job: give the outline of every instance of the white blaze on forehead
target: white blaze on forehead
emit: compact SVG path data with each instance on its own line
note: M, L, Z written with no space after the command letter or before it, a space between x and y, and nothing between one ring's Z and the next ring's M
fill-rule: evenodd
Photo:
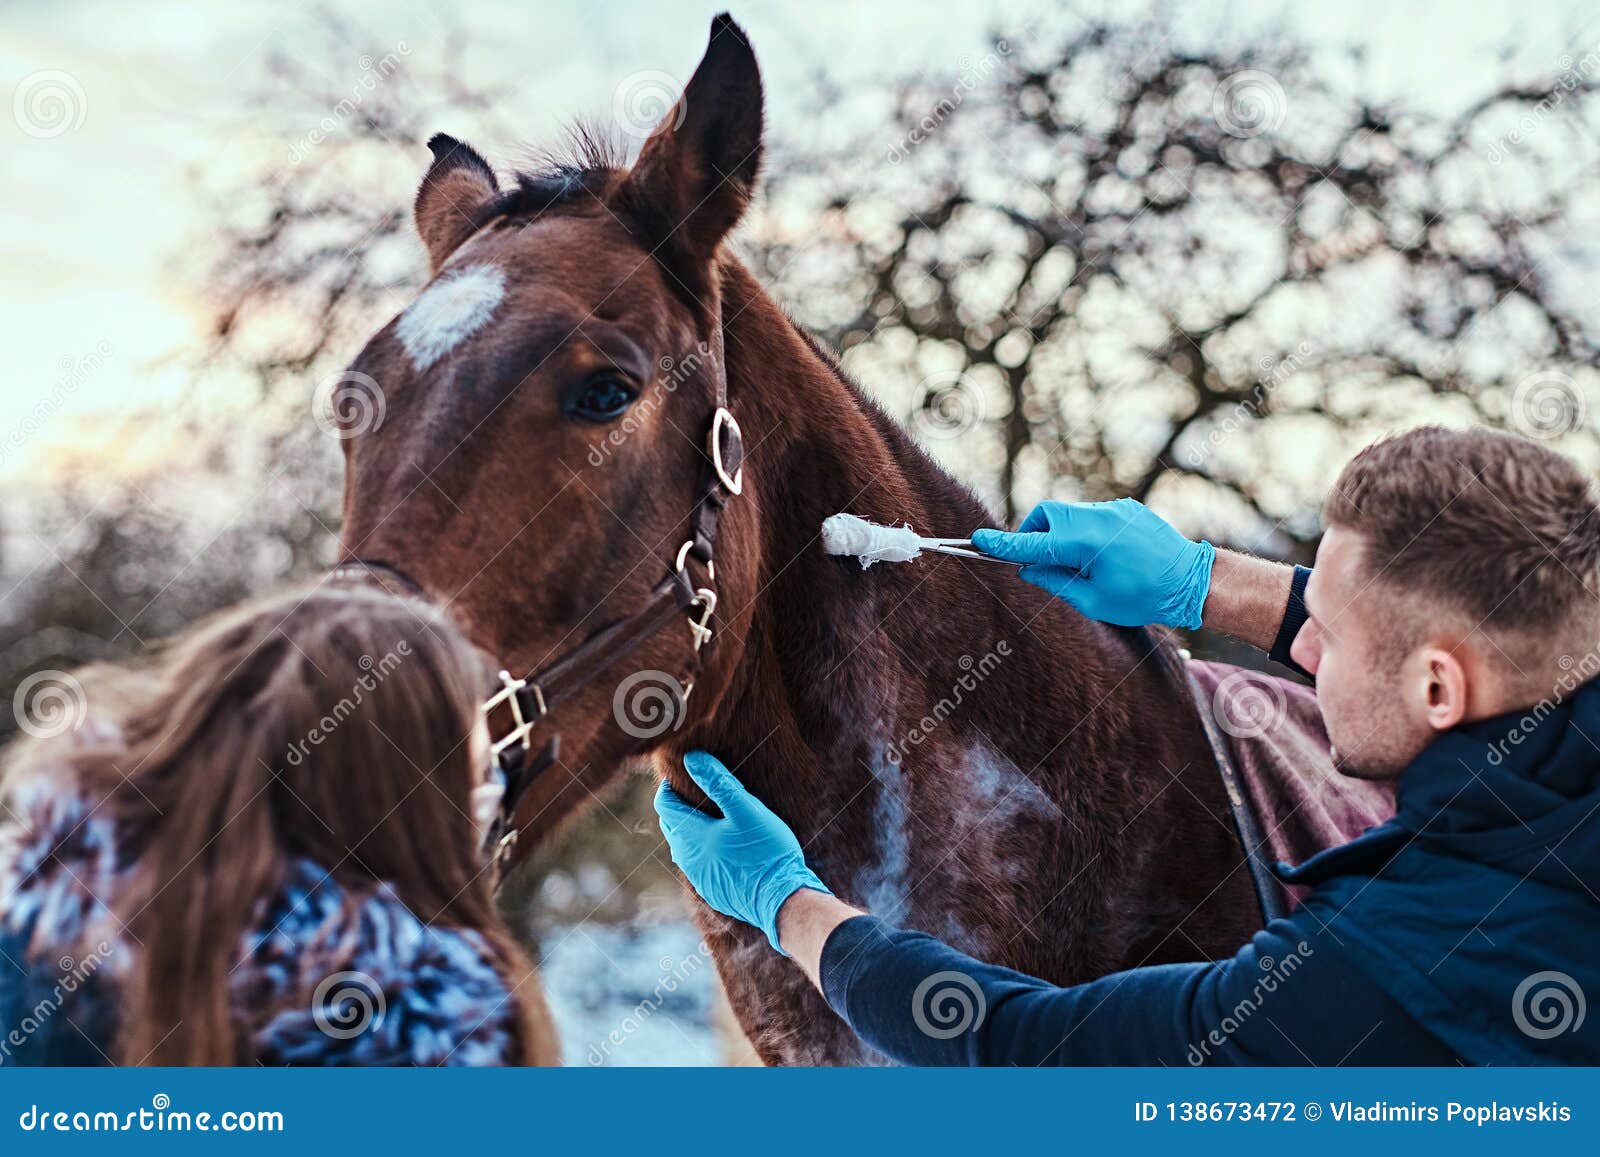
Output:
M397 324L396 332L416 370L424 371L486 324L505 296L505 280L503 272L491 265L478 264L445 274L428 287L402 314Z

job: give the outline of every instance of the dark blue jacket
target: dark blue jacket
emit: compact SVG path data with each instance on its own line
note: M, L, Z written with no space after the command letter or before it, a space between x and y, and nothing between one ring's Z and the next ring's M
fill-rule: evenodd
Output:
M1600 1011L1586 1006L1600 995L1600 681L1591 681L1559 701L1464 726L1439 737L1398 780L1396 818L1281 875L1313 889L1291 917L1273 923L1229 960L1137 969L1065 989L972 959L921 933L896 930L872 917L852 918L833 932L824 948L820 979L829 1002L870 1046L906 1064L1600 1064Z

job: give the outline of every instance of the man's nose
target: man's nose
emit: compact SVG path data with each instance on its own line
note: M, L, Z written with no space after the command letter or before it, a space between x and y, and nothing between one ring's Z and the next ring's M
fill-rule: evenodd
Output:
M1302 669L1314 676L1317 672L1321 652L1320 633L1313 622L1307 622L1298 633L1290 648L1290 656Z

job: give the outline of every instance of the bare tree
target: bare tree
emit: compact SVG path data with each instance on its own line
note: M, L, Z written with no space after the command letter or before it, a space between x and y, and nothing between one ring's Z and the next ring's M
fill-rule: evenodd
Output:
M326 16L291 55L271 57L254 103L271 110L277 140L260 168L242 173L196 175L196 193L215 198L192 252L177 260L179 274L198 282L215 311L211 340L190 367L202 391L243 390L236 417L219 421L216 410L131 414L129 426L157 424L183 452L158 469L117 481L70 475L7 515L9 541L0 606L0 694L14 709L0 715L0 739L44 709L65 703L68 722L85 707L64 674L89 660L123 658L211 611L325 568L335 555L342 468L337 443L318 418L319 383L326 383L381 318L422 284L426 261L410 230L409 201L428 128L440 118L486 118L499 93L458 85L459 37L420 50L364 35ZM240 132L262 133L255 120Z
M1561 436L1593 460L1592 429L1585 423L1599 319L1573 287L1582 270L1564 250L1595 155L1597 53L1553 63L1550 75L1498 85L1452 118L1376 103L1328 78L1360 63L1317 57L1287 38L1195 52L1176 46L1160 24L1085 24L1058 40L1002 37L958 75L903 86L893 129L776 167L766 222L752 250L799 316L847 350L847 365L902 406L933 438L960 434L958 468L1015 519L1026 502L1053 494L1142 497L1190 476L1242 503L1254 545L1299 554L1316 531L1313 495L1352 439L1419 414L1508 425L1542 437Z
M241 371L256 379L264 397L286 390L306 402L317 378L347 361L383 315L408 301L425 279L426 259L410 228L411 197L427 154L422 143L443 125L491 126L490 136L510 137L495 112L506 92L466 82L459 32L417 49L403 41L388 43L326 14L314 31L322 41L268 58L259 103L271 108L278 141L260 169L225 187L213 202L218 242L201 253L198 274L214 304L213 338L203 369Z

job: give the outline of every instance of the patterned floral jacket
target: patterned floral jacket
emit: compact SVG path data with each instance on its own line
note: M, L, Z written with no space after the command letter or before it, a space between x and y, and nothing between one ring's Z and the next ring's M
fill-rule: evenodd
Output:
M268 1065L495 1065L516 1063L515 1010L478 934L426 926L385 886L355 904L329 874L307 859L293 864L277 897L262 905L240 948L230 989L238 1023L251 1041L252 1059ZM119 853L113 825L75 792L42 776L8 796L0 830L0 1065L110 1064L114 1051L119 986L131 972L139 948L108 906L131 865Z

